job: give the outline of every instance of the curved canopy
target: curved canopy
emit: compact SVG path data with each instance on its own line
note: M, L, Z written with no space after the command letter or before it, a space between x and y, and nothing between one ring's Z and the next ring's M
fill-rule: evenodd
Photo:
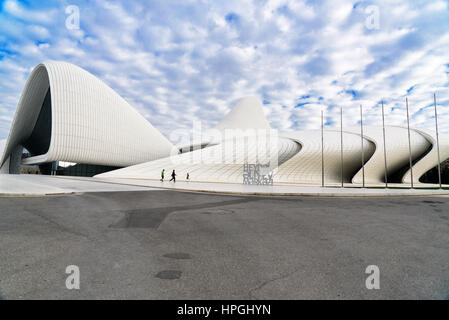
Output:
M57 160L80 163L115 166L127 166L168 156L173 148L172 144L142 116L106 84L88 72L72 64L61 62L50 61L38 65L32 72L25 86L17 108L1 162L2 166L19 146L26 147L32 155L23 161L28 164L49 162Z

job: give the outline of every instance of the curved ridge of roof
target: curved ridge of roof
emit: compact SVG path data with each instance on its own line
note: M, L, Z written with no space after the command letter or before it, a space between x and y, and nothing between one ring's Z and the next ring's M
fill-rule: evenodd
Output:
M218 124L215 128L219 130L234 129L271 129L271 128L264 114L261 101L257 98L252 96L241 98L232 109Z

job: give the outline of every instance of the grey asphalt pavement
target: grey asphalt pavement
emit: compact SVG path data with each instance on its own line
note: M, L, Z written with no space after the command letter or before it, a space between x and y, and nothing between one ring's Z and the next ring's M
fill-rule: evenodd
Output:
M0 198L0 298L5 299L383 299L449 299L449 197L367 198L258 197L192 193L163 190L148 191L89 193L59 196L24 198ZM368 290L365 285L367 265L378 265L380 272L380 290ZM68 276L65 272L67 265L77 265L80 271L80 290L67 290L65 283Z

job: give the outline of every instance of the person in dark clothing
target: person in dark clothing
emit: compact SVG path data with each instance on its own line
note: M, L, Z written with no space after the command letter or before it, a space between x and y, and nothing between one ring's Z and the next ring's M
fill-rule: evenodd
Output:
M171 175L172 179L171 177L170 181L174 180L172 181L175 182L176 182L176 177L175 179L176 175L175 171L174 169Z
M189 173L187 173L186 178L187 181L189 181L190 177Z

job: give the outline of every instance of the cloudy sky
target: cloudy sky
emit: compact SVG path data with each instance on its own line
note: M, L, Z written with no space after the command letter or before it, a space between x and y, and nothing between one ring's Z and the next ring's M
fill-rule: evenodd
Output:
M339 122L339 108L344 107L345 125L357 125L359 118L359 104L364 106L366 124L381 125L380 100L386 101L387 124L402 125L406 123L405 96L410 100L411 126L433 128L433 92L438 96L441 130L449 134L449 2L441 0L406 1L402 0L360 1L333 0L310 1L292 0L258 1L244 0L210 1L170 0L148 1L43 1L0 0L0 146L6 138L24 84L34 66L45 60L59 60L71 62L89 71L109 85L167 136L175 128L192 128L192 120L202 120L204 126L214 126L241 96L256 95L264 104L264 110L272 127L284 130L319 128L321 110L325 110L327 126L331 127ZM71 13L70 4L79 7L79 30Z

